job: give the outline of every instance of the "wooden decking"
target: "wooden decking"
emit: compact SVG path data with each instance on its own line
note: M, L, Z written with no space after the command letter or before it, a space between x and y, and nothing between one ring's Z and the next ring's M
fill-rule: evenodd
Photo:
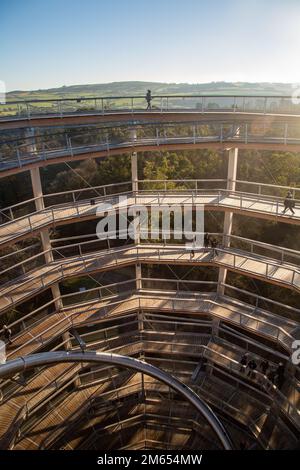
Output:
M66 278L83 276L89 273L100 271L105 271L138 263L153 264L204 265L223 266L229 269L249 276L258 278L283 287L288 287L300 292L300 274L296 265L281 263L274 259L264 257L232 248L218 249L217 253L200 249L195 251L193 258L190 250L181 245L144 244L140 245L94 252L81 257L73 257L67 258L63 261L56 261L35 269L3 285L0 289L0 312L6 310L58 282L62 281Z
M31 325L15 337L12 344L7 348L8 358L11 359L37 351L56 337L61 335L72 326L97 323L106 318L118 317L128 313L143 310L151 312L158 311L165 313L185 313L197 318L204 314L214 317L265 337L278 343L290 353L293 351L292 344L295 339L300 339L300 328L297 322L284 318L261 309L256 309L248 304L224 296L218 297L214 294L185 293L181 296L174 296L174 293L152 293L141 291L141 294L132 294L127 297L121 296L116 296L106 299L94 301L80 305L67 307L55 314L47 316L36 324Z
M102 123L113 123L126 122L130 125L133 119L137 124L142 123L172 122L189 123L206 123L207 121L218 122L229 122L238 124L244 122L269 125L275 122L287 122L297 125L299 122L299 115L286 113L266 113L251 111L234 111L210 110L184 109L171 109L162 111L154 109L150 112L140 109L135 109L133 114L131 110L105 110L104 114L100 111L67 112L63 114L57 113L50 113L38 115L31 115L30 119L23 116L18 117L14 116L9 116L1 117L0 122L0 129L10 129L34 127L42 127L61 126Z
M141 389L141 379L140 374L134 374L127 376L120 374L110 382L105 381L99 384L92 384L87 387L71 392L56 405L54 410L48 412L29 428L25 435L19 439L16 445L16 449L38 448L46 442L52 441L67 433L68 429L76 424L73 418L75 411L90 406L92 398L100 395L107 402L102 415L97 412L98 422L100 415L104 428L107 417L108 400L120 399L137 392ZM260 433L267 420L271 404L271 399L261 393L259 401L255 393L246 387L243 392L219 378L207 374L200 384L193 385L196 391L212 405L218 408L239 422L247 426L257 437L261 438ZM156 348L146 343L142 344L135 343L128 351L128 347L118 349L118 353L124 351L128 354L136 354L143 351L150 355ZM160 395L167 391L167 387L146 376L144 382L146 393L156 390ZM182 366L177 360L178 376L183 382L190 385L190 366L188 372L183 360ZM280 419L277 424L280 428ZM186 355L189 352L186 347Z
M22 162L17 159L0 162L0 178L19 173L29 170L33 168L45 167L52 164L58 164L67 161L79 161L94 158L105 158L109 156L118 156L122 154L129 154L134 151L139 152L155 152L159 149L161 152L172 151L181 151L186 150L190 151L202 149L225 150L231 147L250 150L266 150L300 152L300 141L297 137L293 139L281 137L258 136L256 135L247 138L225 138L220 135L216 136L200 137L186 137L151 139L118 143L104 144L99 148L91 146L81 151L75 148L71 150L65 149L60 151L54 152L27 155Z
M134 205L144 205L148 207L170 206L175 205L181 206L183 205L194 207L198 206L198 210L202 205L207 210L214 210L229 211L239 213L253 217L262 218L268 220L276 220L287 223L296 225L300 225L300 208L295 208L295 215L291 216L290 212L283 214L283 202L279 200L270 199L257 195L242 195L242 193L217 194L217 191L211 191L207 190L207 195L173 194L170 192L166 195L153 194L153 196L139 194L136 198L129 193L127 199L128 208ZM4 246L14 241L22 239L47 227L96 218L97 205L92 207L89 201L81 201L80 203L57 206L51 208L47 208L42 211L0 225L0 244ZM113 198L107 197L105 201L106 204L111 204L111 209L117 211L121 208L124 208L124 202L120 202L117 196Z

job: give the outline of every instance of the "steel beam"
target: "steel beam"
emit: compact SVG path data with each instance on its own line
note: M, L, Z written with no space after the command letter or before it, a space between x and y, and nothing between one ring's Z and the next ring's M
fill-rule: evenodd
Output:
M224 449L229 450L233 449L233 444L229 435L221 422L210 407L190 388L169 374L152 365L130 357L109 353L89 351L90 352L79 353L59 351L60 352L49 352L26 356L6 363L0 366L0 380L36 367L47 366L63 363L102 363L131 369L148 375L164 383L169 386L183 397L204 417L215 432L221 443Z

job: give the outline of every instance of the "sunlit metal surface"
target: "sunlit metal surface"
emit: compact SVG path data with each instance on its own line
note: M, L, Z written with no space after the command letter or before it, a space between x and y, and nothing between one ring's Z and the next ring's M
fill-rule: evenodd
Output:
M2 379L20 372L37 367L50 365L67 362L73 363L82 362L104 363L131 369L147 374L155 378L169 386L185 398L205 418L217 435L225 450L233 449L233 445L227 432L220 421L210 407L190 388L172 376L152 365L130 357L115 354L100 352L91 352L79 353L58 351L60 352L49 352L32 355L14 360L0 366L0 379Z

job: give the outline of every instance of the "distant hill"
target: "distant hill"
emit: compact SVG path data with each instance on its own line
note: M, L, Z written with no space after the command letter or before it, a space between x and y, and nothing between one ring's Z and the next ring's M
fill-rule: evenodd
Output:
M126 82L116 82L101 84L63 86L59 88L45 89L26 91L18 90L7 93L7 100L23 99L26 100L31 99L64 98L68 97L83 96L87 97L94 96L111 96L144 95L147 89L151 89L152 94L226 94L230 95L237 94L262 95L266 94L271 95L291 95L294 89L292 84L280 83L259 83L237 82L216 82L195 84L179 83L165 83L153 82L130 81Z

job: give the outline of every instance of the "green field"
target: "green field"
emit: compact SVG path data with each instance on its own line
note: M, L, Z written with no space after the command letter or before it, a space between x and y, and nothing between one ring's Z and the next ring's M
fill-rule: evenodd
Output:
M108 96L119 96L144 95L148 88L152 90L152 94L219 94L232 95L236 94L259 95L269 94L282 95L290 95L294 90L291 84L277 83L256 83L238 82L234 83L226 82L214 82L203 84L198 84L143 82L137 82L132 81L128 82L116 82L104 84L78 85L66 86L51 89L26 91L15 91L7 93L7 101L18 100L47 99L83 97Z

